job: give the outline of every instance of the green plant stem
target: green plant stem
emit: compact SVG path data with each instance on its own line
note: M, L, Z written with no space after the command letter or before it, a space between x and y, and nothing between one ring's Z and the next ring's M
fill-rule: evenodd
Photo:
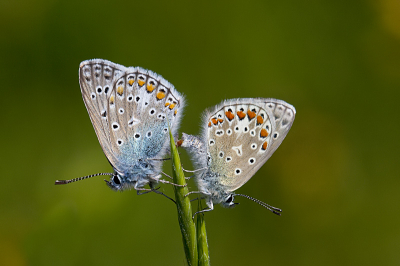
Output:
M174 186L175 198L177 207L178 215L178 219L182 235L183 242L186 258L188 265L193 266L198 266L198 255L196 233L196 228L192 218L192 212L191 205L189 197L184 197L189 191L187 187L180 187ZM185 178L180 161L179 155L171 132L170 133L170 141L171 151L173 170L173 180L175 184L186 185L186 181Z
M208 244L207 239L206 228L204 218L204 214L202 213L197 215L197 234L198 252L198 256L199 266L208 266L210 265L210 261L208 249ZM201 202L199 198L198 203L198 208L200 211L201 207Z

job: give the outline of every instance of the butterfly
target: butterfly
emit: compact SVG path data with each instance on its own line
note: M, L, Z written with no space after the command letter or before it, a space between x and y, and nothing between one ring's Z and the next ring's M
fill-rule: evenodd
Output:
M167 81L161 76L151 71L138 67L127 67L100 59L94 59L81 62L79 70L79 81L83 99L98 139L105 155L113 168L114 173L103 173L67 180L57 180L55 184L65 184L100 175L111 175L110 181L105 180L107 185L114 190L121 191L131 187L137 190L149 190L142 187L148 184L153 188L158 182L171 183L161 178L162 159L168 151L169 143L169 126L173 136L177 136L179 126L185 102L183 96Z
M281 210L249 196L234 193L258 171L280 145L293 124L296 112L293 106L281 100L269 98L240 98L227 100L216 106L204 112L200 137L183 133L179 144L187 150L191 156L193 164L197 167L195 178L199 191L193 191L188 194L199 193L205 198L208 208L194 214L214 210L214 204L220 204L225 207L235 207L234 196L240 196L245 197L258 203L276 214L280 214Z

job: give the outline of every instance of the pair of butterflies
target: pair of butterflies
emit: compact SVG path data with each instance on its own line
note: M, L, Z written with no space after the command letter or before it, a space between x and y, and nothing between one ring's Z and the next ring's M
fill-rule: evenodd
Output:
M82 96L102 149L113 168L114 173L104 173L68 180L58 180L55 184L66 184L94 176L103 175L111 175L110 181L104 180L110 188L121 191L132 187L139 192L153 191L162 194L154 187L158 183L172 183L162 178L162 159L169 151L169 127L174 138L178 138L178 130L185 103L184 97L166 80L154 72L137 67L126 67L101 59L96 59L81 62L79 72L79 78ZM235 206L234 196L242 196L250 199L279 215L280 210L248 196L233 192L249 180L277 149L287 134L293 123L295 116L295 107L283 101L269 98L241 98L227 100L203 113L201 136L193 136L184 133L179 145L187 149L191 155L193 163L198 170L194 176L199 190L190 193L200 193L206 200L208 208L200 212L212 210L214 205L220 203L225 207ZM144 187L149 184L150 190Z

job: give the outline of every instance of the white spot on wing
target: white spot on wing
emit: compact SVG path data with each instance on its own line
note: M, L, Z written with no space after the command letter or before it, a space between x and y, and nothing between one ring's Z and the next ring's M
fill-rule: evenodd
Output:
M242 156L243 152L242 151L242 144L239 146L233 146L232 149L236 152L238 156Z
M128 126L129 126L131 127L136 125L140 123L140 120L139 120L132 116L132 117L128 122Z

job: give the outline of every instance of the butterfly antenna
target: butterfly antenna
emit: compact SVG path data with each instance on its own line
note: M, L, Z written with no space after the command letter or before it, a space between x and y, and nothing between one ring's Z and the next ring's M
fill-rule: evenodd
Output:
M147 160L163 161L171 160L173 158L160 158L162 159L158 158L149 158Z
M68 180L57 180L55 181L55 185L59 185L68 184L74 182L79 181L93 177L98 176L105 175L109 175L111 176L115 174L111 173L97 173L99 174L95 174L82 177L72 179Z
M281 209L274 207L263 202L259 200L243 194L234 194L234 196L239 196L244 197L253 201L264 207L269 210L275 214L279 215L280 217L282 211Z

